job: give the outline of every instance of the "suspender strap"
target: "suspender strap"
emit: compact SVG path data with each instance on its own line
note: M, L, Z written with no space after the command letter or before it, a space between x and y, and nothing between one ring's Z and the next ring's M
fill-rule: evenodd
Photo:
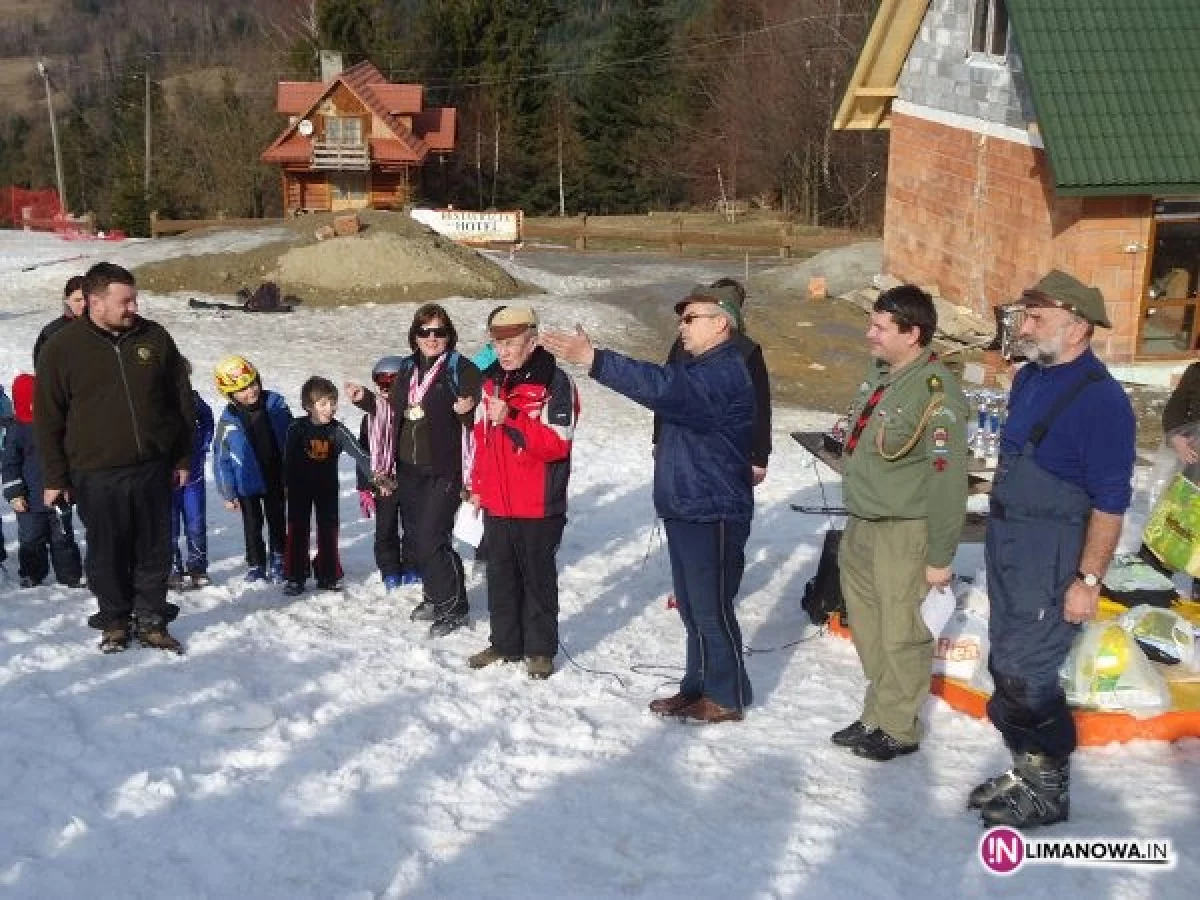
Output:
M1069 406L1088 385L1103 380L1104 376L1103 372L1098 369L1093 368L1068 390L1061 394L1055 403L1045 415L1031 430L1029 437L1029 443L1036 447L1044 438L1054 420Z

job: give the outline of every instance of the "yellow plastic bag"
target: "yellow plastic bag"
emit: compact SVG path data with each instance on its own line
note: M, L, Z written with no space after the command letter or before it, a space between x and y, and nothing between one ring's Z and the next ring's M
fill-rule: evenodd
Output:
M1144 532L1144 542L1160 561L1173 571L1185 572L1194 577L1200 577L1200 487L1181 474L1176 476L1161 496L1146 524Z
M1115 622L1090 622L1082 628L1063 667L1064 689L1069 703L1075 706L1100 710L1128 712L1136 716L1155 716L1169 709L1171 704L1170 692L1164 679L1150 663L1131 635Z

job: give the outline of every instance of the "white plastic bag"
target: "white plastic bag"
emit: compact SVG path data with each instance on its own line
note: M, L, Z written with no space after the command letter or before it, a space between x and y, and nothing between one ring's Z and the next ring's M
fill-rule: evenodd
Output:
M921 606L921 615L932 636L936 639L941 636L944 628L954 612L956 607L956 597L953 590L948 587L931 587Z
M1115 621L1088 623L1084 625L1063 665L1062 673L1067 700L1072 705L1100 710L1125 712L1138 716L1154 716L1166 711L1171 705L1170 694L1164 678L1154 668L1131 635Z
M932 668L933 673L970 683L980 668L986 669L989 646L986 618L969 609L958 609L953 612L935 645Z
M472 503L464 502L457 509L452 533L453 537L472 547L477 548L482 540L484 532L483 515L482 510L477 508Z

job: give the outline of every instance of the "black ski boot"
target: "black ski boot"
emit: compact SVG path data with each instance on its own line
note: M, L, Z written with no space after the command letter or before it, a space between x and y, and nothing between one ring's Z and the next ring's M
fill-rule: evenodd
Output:
M979 784L969 793L967 809L980 809L996 796L1011 787L1018 778L1016 771L1016 756L1013 755L1013 766L1006 771Z
M450 611L443 612L437 611L436 616L430 627L430 637L443 637L462 627L469 625L469 608L464 606L456 609L452 607Z
M1069 819L1069 757L1054 758L1039 754L1023 753L1016 757L1014 769L1015 777L1008 786L996 794L982 806L982 820L986 826L1002 825L1020 829L1054 824Z
M412 611L410 615L410 620L415 622L420 621L431 622L435 622L438 617L437 607L435 603L431 598L425 597Z

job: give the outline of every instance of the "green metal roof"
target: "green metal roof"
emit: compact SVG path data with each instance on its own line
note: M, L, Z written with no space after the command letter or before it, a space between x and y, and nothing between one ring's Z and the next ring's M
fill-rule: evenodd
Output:
M1078 195L1200 195L1200 0L1007 0L1011 23L1032 96L1038 123L1059 193Z

